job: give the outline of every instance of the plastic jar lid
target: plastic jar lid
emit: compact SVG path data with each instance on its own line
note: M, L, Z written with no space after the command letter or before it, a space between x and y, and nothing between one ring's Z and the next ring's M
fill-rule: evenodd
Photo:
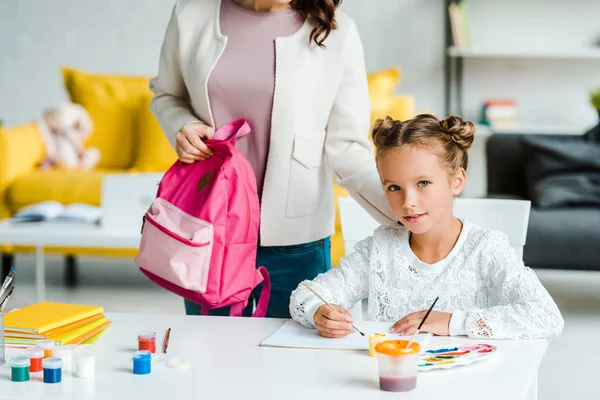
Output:
M149 340L155 339L156 337L156 332L146 331L138 334L138 339Z
M30 347L25 350L25 353L27 357L36 359L39 358L43 358L44 356L44 349L40 347Z
M176 358L172 358L168 360L168 366L169 368L178 369L187 369L191 366L189 361L185 359Z
M11 367L29 367L30 365L30 361L29 357L28 357L18 356L20 357L15 357L11 359L10 363Z
M147 350L138 350L140 351L135 351L133 354L133 359L150 360L151 358L151 352Z
M54 357L50 358L47 358L42 360L42 365L44 369L57 369L62 368L62 359Z
M94 357L94 355L91 350L85 349L80 349L76 351L75 350L74 355L75 359L92 358Z
M386 334L384 333L374 333L369 335L369 339L374 339L385 338L386 336Z
M94 355L90 353L85 353L87 354L81 354L76 357L76 361L78 365L93 365L95 362L95 357Z
M72 345L66 345L62 346L58 346L54 347L53 352L54 357L58 357L60 358L64 357L68 357L72 352L74 346Z
M55 346L55 341L53 340L40 340L36 342L36 346L43 349L47 349L54 348Z
M413 341L407 350L406 345L410 342L406 340L391 340L379 343L374 347L377 353L383 354L391 356L403 356L421 352L419 343Z

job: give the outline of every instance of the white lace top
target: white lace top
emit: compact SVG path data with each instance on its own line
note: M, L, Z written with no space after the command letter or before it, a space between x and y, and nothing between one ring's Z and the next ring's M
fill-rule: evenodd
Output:
M308 284L331 303L350 309L360 300L368 298L368 320L395 322L410 313L428 309L437 295L436 311L451 312L450 335L466 335L475 338L518 339L549 338L560 334L565 323L557 306L549 294L539 281L534 271L528 268L510 245L506 236L502 233L485 229L465 221L457 243L446 258L434 264L427 264L419 260L410 249L408 230L401 226L383 226L377 229L372 236L358 243L353 253L343 259L341 266L318 276ZM301 284L292 294L290 308L293 319L308 327L314 327L313 315L323 303Z

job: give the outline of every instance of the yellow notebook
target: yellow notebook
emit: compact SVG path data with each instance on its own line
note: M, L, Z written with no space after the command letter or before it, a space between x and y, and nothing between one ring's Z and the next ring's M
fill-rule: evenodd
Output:
M103 314L99 314L89 317L83 319L48 331L42 334L29 333L12 331L5 329L5 338L14 338L37 339L52 339L56 337L79 327L81 327L99 319L104 318Z
M76 339L85 335L94 330L98 327L104 325L108 321L105 317L88 324L65 333L57 337L50 338L56 341L56 345L63 345L67 344Z
M103 313L103 306L97 306L44 302L40 302L5 314L4 321L6 331L7 330L22 332L44 333L48 331L80 320L95 315Z
M86 340L85 340L80 344L95 344L99 339L107 330L109 328L103 328L101 331L95 334L91 337Z
M90 338L94 336L100 332L104 331L113 323L110 321L106 321L105 323L97 327L93 330L67 343L68 344L73 344L77 345L81 344Z

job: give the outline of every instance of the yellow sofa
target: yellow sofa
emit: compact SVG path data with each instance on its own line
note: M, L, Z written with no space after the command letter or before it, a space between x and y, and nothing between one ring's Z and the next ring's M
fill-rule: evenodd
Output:
M65 86L71 101L83 105L89 113L94 125L93 133L84 144L96 147L101 151L102 157L96 169L91 171L73 170L43 169L37 168L44 156L44 144L37 124L31 123L11 128L0 128L0 219L9 217L22 207L45 200L56 200L66 204L76 202L99 205L102 178L105 173L165 171L176 159L176 155L149 109L151 97L147 77L129 77L93 74L65 67L62 72ZM75 255L88 254L115 256L135 256L136 250L69 248L47 247L45 251L53 253L62 253ZM0 248L3 253L22 252L34 250L26 247L11 247L5 246ZM143 134L144 140L139 140Z
M69 68L63 68L64 83L71 101L82 105L87 109L94 124L93 132L86 142L87 146L97 147L101 151L102 157L96 169L91 171L44 169L37 168L44 156L44 145L37 125L32 123L10 128L0 128L0 219L9 217L22 207L41 201L56 200L66 204L76 202L99 205L102 178L105 173L126 172L149 172L164 171L176 160L176 155L149 109L151 93L148 87L148 77L135 77L93 74ZM399 69L390 69L368 75L373 120L388 114L400 119L410 118L414 113L414 101L411 96L393 94L401 75ZM91 254L105 256L134 257L136 250L99 249L48 247L45 252L75 255ZM337 265L343 253L343 244L338 213L336 211L336 233L332 238L332 264ZM33 251L33 248L4 246L0 249L4 254ZM335 198L347 195L346 191L335 185Z

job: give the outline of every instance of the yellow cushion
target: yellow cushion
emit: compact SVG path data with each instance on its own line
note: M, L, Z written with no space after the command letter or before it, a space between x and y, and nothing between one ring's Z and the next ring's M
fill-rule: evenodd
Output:
M146 172L159 172L166 171L177 159L176 153L167 138L154 115L149 108L152 97L150 94L142 98L139 113L139 128L134 151L135 159L133 168L137 171Z
M399 68L392 68L386 70L370 73L367 76L369 90L370 104L372 120L379 118L385 117L385 115L393 105L393 98L394 92L399 82L401 73Z
M416 116L415 107L415 100L413 96L409 95L394 95L392 105L389 111L389 115L393 118L397 120L404 121L414 118Z
M401 68L389 68L389 69L368 73L367 78L369 89L369 93L378 95L380 94L390 96L393 94L400 80L401 74Z
M90 115L94 126L92 135L87 139L85 145L89 147L97 147L101 153L101 158L98 167L119 168L126 168L130 166L133 160L133 149L137 124L138 112L142 96L149 96L149 78L143 77L122 76L93 74L69 68L63 68L63 79L71 101L84 106Z
M88 171L78 170L68 170L48 169L34 171L15 180L8 189L7 198L8 205L13 213L25 206L43 201L52 200L67 204L76 202L100 206L102 178L105 173L112 172L123 172L119 170L100 169Z

